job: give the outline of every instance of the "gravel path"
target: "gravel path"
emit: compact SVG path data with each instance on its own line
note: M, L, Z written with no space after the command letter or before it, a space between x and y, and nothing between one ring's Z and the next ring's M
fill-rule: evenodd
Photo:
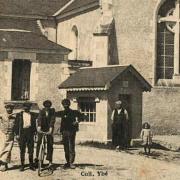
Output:
M64 155L63 146L59 145L55 146L54 155L54 167L55 169L53 174L49 175L47 171L44 172L43 177L38 177L37 172L33 172L28 169L23 172L19 172L18 168L19 160L19 154L18 147L14 147L12 154L12 168L8 171L4 172L0 172L0 179L5 180L34 180L38 179L49 180L59 180L88 179L86 180L94 179L131 180L159 180L163 179L170 180L180 180L180 163L172 161L171 163L171 158L167 161L168 157L172 157L172 153L168 151L171 155L163 156L164 151L156 150L158 151L153 150L153 154L159 154L159 156L154 156L148 157L144 156L141 150L131 150L127 152L122 151L118 152L111 150L99 149L92 147L81 146L77 146L76 151L77 151L76 164L77 168L74 170L69 169L65 170L62 168L64 163ZM173 154L173 156L177 156L179 159L179 154ZM163 158L166 157L167 159Z

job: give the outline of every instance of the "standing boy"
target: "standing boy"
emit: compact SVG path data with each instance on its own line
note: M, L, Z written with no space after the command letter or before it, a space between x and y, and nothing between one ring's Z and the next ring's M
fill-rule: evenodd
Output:
M4 134L4 141L5 139L4 145L0 153L0 171L6 171L8 167L8 163L10 162L11 158L11 153L13 146L14 140L14 136L15 118L16 117L13 113L14 105L9 103L5 105L6 110L6 114L2 117L1 126L1 130Z
M50 107L52 106L52 102L49 100L47 100L43 102L43 104L44 108L40 111L38 118L37 125L38 137L36 153L36 162L37 162L39 154L40 145L43 137L42 132L45 132L47 135L47 153L46 160L50 161L49 162L49 166L50 168L52 164L53 150L53 133L55 121L55 109Z

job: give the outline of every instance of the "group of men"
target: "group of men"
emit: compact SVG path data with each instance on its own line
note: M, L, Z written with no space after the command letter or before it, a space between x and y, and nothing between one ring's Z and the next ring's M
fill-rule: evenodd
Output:
M10 160L12 147L13 149L14 138L16 138L19 144L20 152L20 158L21 162L20 171L24 171L25 163L25 156L26 148L27 146L29 157L29 168L34 171L36 170L35 164L36 165L38 161L39 150L42 138L42 133L46 132L47 138L47 154L46 158L49 162L49 167L53 166L52 165L53 155L53 133L56 116L61 118L61 123L60 132L62 135L66 161L68 162L63 166L66 168L70 168L74 169L75 167L73 164L75 157L75 141L76 133L78 130L78 124L82 119L82 115L79 111L70 109L70 99L63 99L62 104L65 110L55 112L55 110L52 106L52 102L49 100L44 101L43 104L44 108L37 114L30 111L32 104L29 102L25 102L23 105L23 110L18 113L13 113L14 108L14 104L6 104L5 106L6 110L6 114L2 117L1 122L1 129L4 134L5 141L4 146L0 154L0 170L3 171L7 170ZM36 133L38 137L36 151L36 157L34 161L34 137Z
M40 110L38 114L30 111L32 104L29 102L25 102L23 105L23 110L18 113L13 113L14 108L13 104L5 104L6 114L2 117L1 122L1 130L4 134L5 141L4 146L0 154L0 170L3 171L7 170L10 161L11 155L11 151L13 147L14 137L16 138L19 144L20 152L20 158L21 162L20 171L24 171L26 146L27 147L29 156L29 168L34 171L36 170L35 166L38 162L39 151L42 138L42 133L46 132L47 138L47 154L46 158L49 162L49 167L53 166L52 165L53 155L53 133L55 121L57 117L61 118L60 134L62 134L66 163L64 164L64 168L69 168L74 169L75 151L75 141L76 133L79 128L79 123L84 117L79 111L70 109L70 99L65 99L61 102L65 110L55 112L55 110L52 106L52 102L49 100L44 101L43 104L44 108ZM128 141L128 113L126 109L122 105L122 101L117 101L115 104L116 106L112 113L111 120L112 118L112 144L118 149L123 147L127 147ZM36 149L36 156L34 161L34 137L36 133L38 137Z

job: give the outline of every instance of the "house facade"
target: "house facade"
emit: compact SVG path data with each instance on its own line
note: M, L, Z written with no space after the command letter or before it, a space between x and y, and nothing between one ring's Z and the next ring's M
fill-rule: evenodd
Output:
M62 63L67 60L68 55L71 50L63 46L57 44L54 39L55 35L52 31L51 27L53 23L53 17L47 17L57 9L57 1L51 6L47 6L48 4L42 4L42 2L28 1L26 5L23 1L5 1L7 2L1 1L0 26L0 60L1 76L0 84L1 88L0 93L0 108L1 114L4 110L4 103L11 101L13 103L19 107L19 105L28 100L42 107L42 102L47 99L51 99L55 107L59 106L63 95L56 90L58 85L54 80L63 81L66 77L66 63ZM41 21L46 22L48 26L46 31L42 28ZM41 9L39 8L44 5L45 9ZM61 72L61 76L59 76L59 72Z

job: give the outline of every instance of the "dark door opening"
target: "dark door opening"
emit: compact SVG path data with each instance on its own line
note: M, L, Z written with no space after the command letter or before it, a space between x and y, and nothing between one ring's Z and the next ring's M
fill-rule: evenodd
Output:
M12 66L12 100L29 100L30 92L30 81L31 65L31 61L29 60L14 60Z
M129 119L128 121L128 125L127 132L129 144L132 137L132 127L131 112L131 95L121 94L120 94L118 98L119 98L120 101L121 99L124 108L127 110Z

